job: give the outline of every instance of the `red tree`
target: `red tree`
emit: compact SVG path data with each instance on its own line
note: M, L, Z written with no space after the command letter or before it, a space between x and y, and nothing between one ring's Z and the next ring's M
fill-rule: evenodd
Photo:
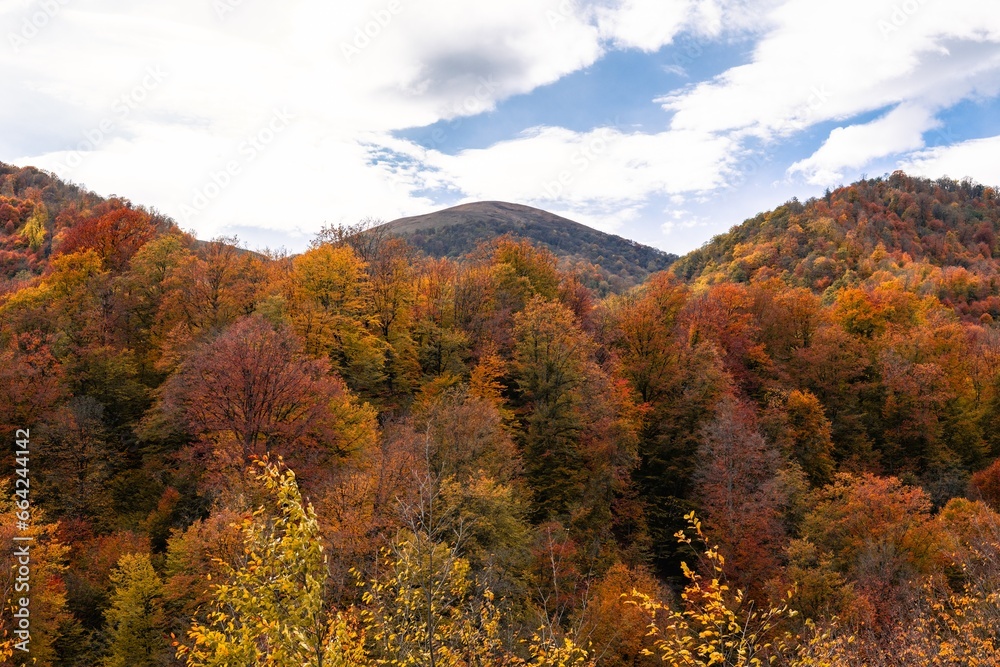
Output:
M732 569L730 574L757 594L769 575L777 571L777 556L780 552L784 536L781 521L782 500L776 478L781 464L780 454L758 432L755 418L749 407L731 396L720 401L716 419L702 430L703 443L698 452L698 466L695 477L697 494L703 505L703 514L711 530L710 537L720 545Z
M60 248L61 254L68 254L89 249L95 250L101 258L105 268L115 273L120 273L126 269L130 260L143 245L156 235L156 226L149 214L118 201L113 201L115 206L105 213L86 218L67 229L64 233Z
M329 373L329 364L324 360L310 359L302 355L299 341L285 328L276 329L261 317L255 316L239 321L214 341L196 352L167 386L164 403L168 413L180 413L192 434L212 443L225 459L235 463L271 451L286 455L307 466L320 465L332 455L342 455L363 444L370 415L367 409L354 404L341 380Z

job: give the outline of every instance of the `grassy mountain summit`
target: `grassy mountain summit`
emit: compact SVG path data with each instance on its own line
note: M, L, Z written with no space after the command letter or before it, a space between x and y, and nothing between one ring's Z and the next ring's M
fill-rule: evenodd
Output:
M672 254L597 230L546 211L518 204L491 201L467 204L424 215L399 219L386 224L387 228L430 256L456 258L469 254L482 242L507 234L523 238L550 249L565 265L593 275L595 284L602 291L619 291L643 282L650 274L667 269L677 258Z

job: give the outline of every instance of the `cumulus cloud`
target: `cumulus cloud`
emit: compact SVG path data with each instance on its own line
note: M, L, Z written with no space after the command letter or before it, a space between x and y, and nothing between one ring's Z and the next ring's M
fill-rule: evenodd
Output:
M970 178L978 182L995 187L1000 186L1000 162L997 158L1000 153L1000 136L996 136L967 141L948 146L937 147L918 152L901 162L898 167L912 174L932 178L948 177L955 179Z
M901 105L872 122L834 129L819 150L809 157L793 164L788 170L790 174L802 173L811 184L827 186L842 183L844 178L844 168L861 168L874 159L898 154L924 147L923 133L939 125L930 111L917 106Z
M906 14L894 0L847 0L837 3L817 3L810 0L790 0L773 10L768 18L775 27L758 41L749 63L733 67L717 77L661 98L664 109L672 113L671 128L710 132L734 132L769 139L789 135L823 121L840 120L906 102L940 106L979 92L996 90L1000 65L1000 13L990 12L979 0L958 0L946 4L920 0L904 3L913 10Z
M601 228L614 228L635 215L635 211L649 198L658 194L707 191L724 186L736 156L731 142L723 137L671 131L653 134L627 132L615 127L601 127L584 133L553 127L538 127L525 132L522 136L495 144L487 148L465 150L453 155L426 150L404 141L387 141L398 154L410 157L414 166L407 175L415 189L453 187L471 200L494 198L527 203L568 212L578 219L593 216L602 220Z
M107 0L79 3L0 0L0 67L6 82L0 112L0 159L45 167L106 194L118 193L155 206L203 236L252 226L303 231L369 214L389 218L476 198L509 199L538 205L610 228L636 222L656 197L687 196L690 202L710 201L714 192L741 187L740 167L755 142L777 142L821 123L838 123L819 151L792 164L789 173L815 183L836 179L874 159L923 148L921 134L935 125L935 114L966 98L995 96L1000 89L1000 15L985 1L849 0L838 3L790 0L514 0L502 3L473 3L451 0L362 0L350 3L292 0L279 4L250 0L184 0L154 4ZM663 92L663 122L640 129L535 127L485 146L444 154L394 137L395 131L491 112L502 102L585 70L613 49L654 52L680 38L723 43L734 33L755 41L744 63L688 87ZM945 163L946 154L920 153L911 164ZM269 128L276 113L293 119L278 131ZM893 109L873 122L870 113Z

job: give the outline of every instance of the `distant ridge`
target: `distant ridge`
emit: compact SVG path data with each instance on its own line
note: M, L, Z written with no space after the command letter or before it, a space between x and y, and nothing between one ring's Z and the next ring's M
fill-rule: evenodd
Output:
M614 235L608 234L552 213L528 206L498 201L487 201L461 205L424 215L403 218L385 224L391 233L402 237L429 256L456 258L469 254L481 243L506 234L520 237L547 248L557 256L564 265L578 268L584 273L596 271L594 286L603 292L620 291L641 283L651 274L669 268L678 256Z

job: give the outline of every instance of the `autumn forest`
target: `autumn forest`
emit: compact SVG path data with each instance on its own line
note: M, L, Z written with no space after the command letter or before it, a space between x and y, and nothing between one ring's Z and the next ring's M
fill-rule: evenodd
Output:
M119 198L104 199L37 169L0 166L0 430L2 441L0 664L63 667L418 666L996 665L1000 623L1000 194L983 185L892 173L759 214L634 287L596 291L579 259L571 266L545 248L509 234L489 239L461 258L432 258L372 222L324 229L302 254L247 249L236 239L197 240L162 215ZM18 649L17 556L11 546L18 530L31 536L30 654ZM19 529L16 460L19 430L30 430L30 527Z

